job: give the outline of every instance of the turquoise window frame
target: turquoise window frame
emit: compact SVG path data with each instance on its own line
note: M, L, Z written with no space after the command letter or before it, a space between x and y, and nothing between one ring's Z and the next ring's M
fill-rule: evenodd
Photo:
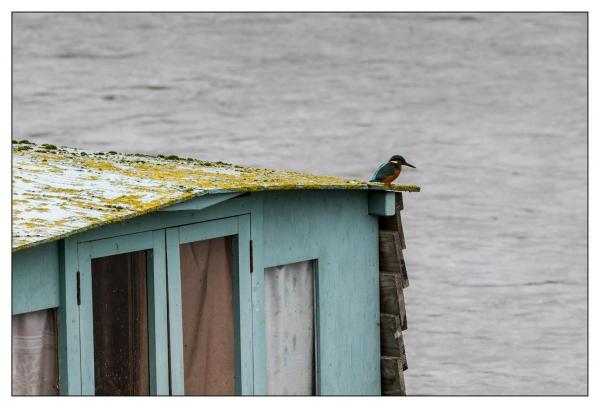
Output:
M166 279L165 236L164 230L157 230L87 242L78 244L78 261L80 280L79 328L80 336L81 370L81 395L95 395L93 325L92 272L91 263L92 259L132 252L136 251L147 250L147 279L148 301L148 323L150 395L169 395L168 356L164 351L168 349Z
M82 374L81 362L84 357L81 350L80 307L76 302L77 281L76 277L79 270L78 250L82 244L90 244L101 241L109 243L113 240L145 233L161 233L165 238L165 249L163 253L166 259L166 235L168 230L194 225L199 226L225 219L238 219L238 257L236 265L241 265L238 272L245 289L245 303L239 305L239 319L245 326L244 337L240 339L240 377L237 391L243 395L267 395L264 299L264 277L263 196L251 194L228 200L206 208L202 204L204 197L195 200L179 210L167 209L119 223L111 224L60 240L59 255L59 281L60 293L59 316L59 361L60 391L62 395L83 395L93 393L94 389L89 383L90 373L87 367L86 380ZM253 241L253 273L249 272L250 259L249 240ZM180 394L183 386L172 381L171 392L175 395ZM159 395L166 395L168 390L163 379ZM158 370L170 375L169 368ZM85 328L83 320L83 333L89 333L89 328ZM318 257L309 255L309 259ZM246 292L250 291L250 300ZM244 237L239 245L240 237ZM285 259L281 263L289 261Z
M313 267L313 302L314 348L314 356L315 396L321 396L321 377L320 370L321 366L320 355L320 333L321 329L320 324L320 317L319 300L320 296L319 291L319 259L316 258L311 259Z
M77 338L78 350L72 347L72 351L80 354L79 365L75 368L74 359L64 359L63 365L67 368L69 362L74 366L68 379L70 384L70 394L95 395L94 367L91 263L92 259L148 249L148 299L150 366L150 395L184 395L183 349L181 311L181 290L179 256L179 244L226 236L233 236L234 317L235 321L236 385L236 394L250 395L254 393L254 337L252 298L252 276L250 269L251 214L243 214L230 217L77 243L77 270L79 274L80 296L81 304L77 306L77 327L73 326L75 322L71 319L71 332L78 328Z
M171 395L184 395L183 333L181 291L180 258L179 250L181 244L227 236L233 236L232 248L234 317L236 376L235 393L239 395L252 395L254 391L253 366L253 349L252 304L250 258L250 215L245 215L169 228L166 229L168 285L170 351L171 373Z

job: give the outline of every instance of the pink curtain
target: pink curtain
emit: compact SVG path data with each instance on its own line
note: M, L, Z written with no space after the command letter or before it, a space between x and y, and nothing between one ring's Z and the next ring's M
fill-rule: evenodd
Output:
M12 395L57 395L56 385L58 372L57 365L57 343L53 310L43 310L34 312L16 315L12 317Z
M180 254L183 318L185 395L233 395L235 391L235 370L232 269L231 238L224 237L180 245Z

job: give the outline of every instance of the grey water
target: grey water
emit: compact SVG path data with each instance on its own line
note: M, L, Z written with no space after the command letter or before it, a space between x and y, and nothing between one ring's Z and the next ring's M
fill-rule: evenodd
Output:
M409 370L405 372L408 394L586 394L587 382L587 14L13 14L13 138L93 149L175 154L244 165L298 170L347 177L369 178L379 163L398 153L417 166L402 173L399 182L421 184L421 193L405 193L403 217L410 287L405 291L409 321L405 337Z

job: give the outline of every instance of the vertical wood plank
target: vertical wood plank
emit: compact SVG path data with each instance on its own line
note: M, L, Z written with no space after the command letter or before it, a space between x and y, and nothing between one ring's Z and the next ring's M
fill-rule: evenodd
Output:
M403 196L402 192L397 192L396 194L395 192L396 198L396 211L397 213L402 210L403 210Z
M147 252L148 317L150 370L150 389L151 395L169 395L169 368L168 353L164 352L169 349L168 339L167 296L166 255L165 234L163 230L153 231L153 250Z
M398 230L399 237L400 241L400 245L401 249L406 249L405 237L404 236L402 221L401 217L401 213L400 210L397 214L397 222L399 227Z
M179 228L171 228L166 230L167 266L168 288L170 352L171 380L171 391L172 395L184 395L184 376L183 343L182 308L181 287L180 261L179 244Z
M400 275L403 289L409 287L409 280L408 278L406 264L403 255L403 251L399 249L400 263Z
M319 300L321 296L319 290L319 264L318 260L313 261L314 285L313 297L314 313L313 320L314 318L314 349L315 357L314 355L315 395L321 395L321 368L322 364L320 352L321 347L320 342L320 334L321 330L320 317Z
M67 238L60 241L59 254L59 274L60 304L58 312L59 318L58 326L59 330L58 342L59 346L59 382L61 395L81 395L81 382L79 320L79 308L77 304L76 287L76 276L78 268L77 243L74 238Z
M238 269L237 273L238 303L237 307L239 315L239 359L241 379L241 386L240 393L243 395L254 395L253 360L253 325L252 292L251 294L252 286L250 270L250 246L251 230L250 215L242 215L238 217L239 222L238 243Z
M264 305L265 304L264 273L264 268L263 253L264 249L263 240L263 201L264 195L258 194L253 194L250 221L251 237L253 244L253 273L251 274L252 286L253 346L253 361L254 395L267 395L266 340Z
M79 307L80 315L79 323L80 331L81 365L81 391L82 395L95 395L94 356L93 327L93 313L91 255L91 249L89 243L78 244L78 260L80 276L80 295L81 303Z
M380 250L380 290L381 300L380 304L381 340L381 350L382 356L381 363L382 395L406 395L403 371L407 369L407 364L402 331L407 329L406 313L403 289L409 286L406 266L403 256L402 250L406 248L401 217L401 212L403 208L403 196L399 192L396 196L396 214L392 217L379 217L380 238L379 240Z
M240 247L239 236L235 235L232 240L232 286L234 305L233 309L234 329L234 342L235 386L235 394L240 395L242 391L241 345L241 337L240 333L241 321L239 295L239 275L240 271L239 264L239 258Z
M403 287L401 282L397 282L398 294L399 311L398 316L399 314L401 328L403 331L408 329L407 328L407 318L405 302L404 298Z

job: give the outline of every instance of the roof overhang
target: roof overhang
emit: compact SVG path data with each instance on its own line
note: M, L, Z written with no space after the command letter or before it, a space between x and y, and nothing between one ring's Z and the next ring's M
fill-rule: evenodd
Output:
M201 209L247 192L285 190L346 190L421 191L417 185L391 185L290 171L282 171L238 166L220 162L216 163L174 156L153 156L138 154L119 154L115 152L92 152L70 148L34 144L26 142L13 142L12 247L14 251L62 238L110 223L121 221L155 211L177 211L185 209Z

